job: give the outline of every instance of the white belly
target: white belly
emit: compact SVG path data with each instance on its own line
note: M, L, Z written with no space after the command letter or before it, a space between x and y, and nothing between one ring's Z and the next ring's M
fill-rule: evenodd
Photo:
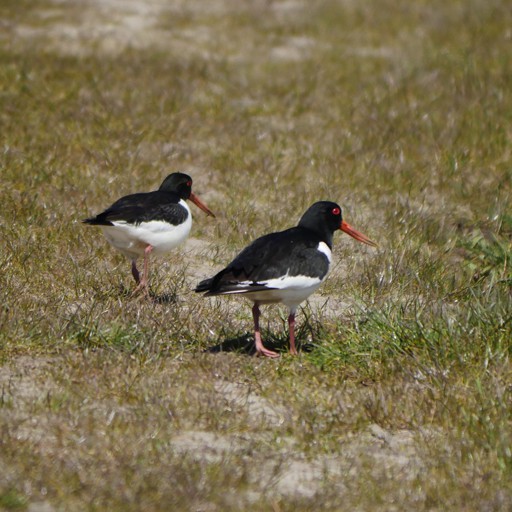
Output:
M245 297L253 301L262 304L278 303L279 302L284 304L291 310L295 311L298 305L305 300L318 289L324 279L301 276L297 276L293 277L287 276L283 278L270 280L265 283L268 287L275 287L275 289L244 293Z
M136 259L144 254L144 251L149 244L153 247L152 254L163 254L168 252L184 242L187 238L190 232L192 224L192 219L189 211L187 218L182 224L175 226L166 222L160 221L155 221L143 222L137 225L133 225L120 221L115 221L113 226L101 226L104 234L108 242L130 259Z

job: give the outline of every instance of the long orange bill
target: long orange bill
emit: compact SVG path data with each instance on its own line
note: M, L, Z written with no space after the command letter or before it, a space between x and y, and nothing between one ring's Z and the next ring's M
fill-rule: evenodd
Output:
M340 229L355 239L370 246L377 247L377 244L371 240L363 234L353 228L348 224L342 220L341 224L339 229Z
M193 193L191 192L189 199L197 206L202 210L208 215L215 217L214 213Z

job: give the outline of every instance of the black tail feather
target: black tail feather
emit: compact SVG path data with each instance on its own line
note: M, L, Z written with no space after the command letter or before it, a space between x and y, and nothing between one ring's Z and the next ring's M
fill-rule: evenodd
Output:
M213 278L209 278L202 281L197 285L194 291L198 293L202 292L206 292L211 290L211 286L213 282Z
M99 216L88 218L82 220L82 223L92 225L98 225L113 226L112 222L109 221L104 219Z

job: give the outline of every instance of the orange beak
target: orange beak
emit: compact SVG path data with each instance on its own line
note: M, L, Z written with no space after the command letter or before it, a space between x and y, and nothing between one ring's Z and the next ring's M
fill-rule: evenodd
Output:
M344 221L342 220L341 224L339 229L343 231L358 241L377 248L377 244L371 240L363 234L353 228Z
M214 217L215 217L214 213L193 193L191 191L189 199L197 206L202 210L208 215Z

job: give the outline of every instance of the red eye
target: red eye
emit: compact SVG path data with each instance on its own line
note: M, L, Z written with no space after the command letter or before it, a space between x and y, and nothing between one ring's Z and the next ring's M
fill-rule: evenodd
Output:
M336 207L332 209L332 214L336 216L340 215L341 211L338 207Z
M188 180L186 184L189 188L190 187L192 186L192 181L190 180L189 181Z

